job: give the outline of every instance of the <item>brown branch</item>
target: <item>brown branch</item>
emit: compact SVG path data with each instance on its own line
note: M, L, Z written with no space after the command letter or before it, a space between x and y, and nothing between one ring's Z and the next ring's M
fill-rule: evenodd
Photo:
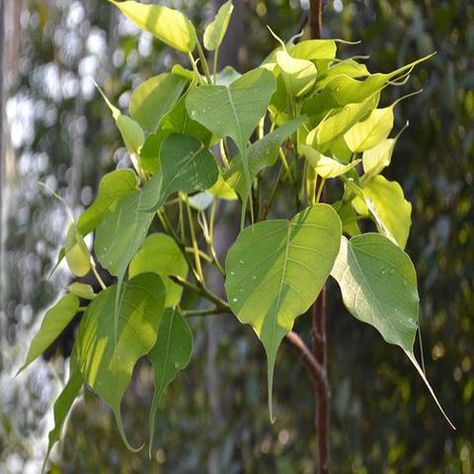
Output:
M321 38L322 30L322 0L309 0L308 22L310 33L310 37L313 39L317 39Z

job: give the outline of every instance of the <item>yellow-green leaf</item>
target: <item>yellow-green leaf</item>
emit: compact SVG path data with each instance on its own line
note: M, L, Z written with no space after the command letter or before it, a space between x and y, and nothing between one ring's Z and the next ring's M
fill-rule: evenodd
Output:
M72 273L80 278L84 276L91 270L91 258L89 250L77 228L74 222L70 222L67 232L65 248L65 258Z
M281 50L276 53L276 61L279 67L281 75L285 83L288 94L294 97L300 97L306 93L315 83L317 71L315 66L311 61L303 59L296 59L292 57L284 50Z
M226 33L233 9L232 1L229 0L221 6L213 22L208 25L204 34L204 45L207 50L212 51L216 50L221 44Z

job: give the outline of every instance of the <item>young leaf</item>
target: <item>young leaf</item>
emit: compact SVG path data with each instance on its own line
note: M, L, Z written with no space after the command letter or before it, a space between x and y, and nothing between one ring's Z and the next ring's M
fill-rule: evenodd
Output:
M54 404L54 428L49 432L48 439L48 446L42 470L44 472L49 456L53 447L60 439L62 430L67 417L76 398L77 398L84 383L80 372L77 365L77 360L73 351L70 362L70 371L69 380Z
M396 243L403 249L406 245L411 225L411 216L412 206L404 197L403 191L400 185L394 181L389 181L381 175L377 176L363 187L363 192L366 204L373 215L379 230Z
M361 232L357 220L357 215L353 207L350 202L338 201L332 204L332 205L337 212L342 224L342 231L350 235L350 236L359 235Z
M150 132L155 132L156 128L163 116L171 110L181 94L185 86L187 81L180 76L168 73L164 73L157 76L152 77L141 84L131 95L129 107L131 117L139 123L142 128Z
M67 294L60 299L46 312L41 327L31 342L29 350L24 363L17 373L22 371L51 345L71 321L79 310L79 299L75 296L71 294Z
M312 147L307 145L301 145L300 149L312 168L314 169L316 173L324 179L334 178L343 175L360 163L360 160L355 160L349 164L345 165L333 159L322 154Z
M307 310L317 297L330 272L339 249L341 233L341 223L333 208L325 204L318 204L297 214L289 221L283 219L263 221L245 229L241 232L227 254L225 287L231 309L242 323L251 324L264 346L267 354L268 368L268 384L270 417L273 418L271 401L274 365L278 347L282 339L291 329L296 318Z
M204 45L207 50L212 51L218 49L222 42L226 33L233 9L232 1L229 0L221 6L213 22L208 25L204 34Z
M291 56L298 59L315 60L326 59L330 60L335 58L337 48L335 40L326 40L315 39L309 40L302 41L290 48L288 48Z
M296 59L292 57L285 50L281 50L276 53L276 61L279 67L281 75L285 83L286 89L289 95L293 97L299 97L305 94L315 83L317 73L316 68L311 61L304 59Z
M225 181L223 177L219 173L218 179L212 187L207 190L207 193L214 197L219 199L232 201L238 199L237 195L233 188Z
M114 413L120 434L129 449L134 450L127 441L120 411L121 400L131 378L133 369L138 359L148 353L156 342L157 330L164 307L165 297L165 288L157 273L143 273L124 283L119 299L118 312L118 320L114 322L115 306L118 287L114 285L99 293L89 305L81 322L76 345L78 365L86 383L106 402L110 405Z
M156 191L156 198L152 209L155 210L161 207L168 196L175 192L180 191L187 194L193 192L205 190L212 186L216 181L218 177L218 171L215 159L211 152L206 148L196 139L188 136L176 134L172 134L165 139L160 149L160 170L150 179L150 184Z
M242 157L245 180L250 183L249 161L246 148L248 140L261 118L265 113L275 89L275 81L272 74L266 70L261 68L250 71L234 81L228 86L205 85L192 90L188 95L186 101L186 107L191 118L196 120L220 138L231 137L237 146ZM242 214L242 225L246 208L248 195L243 199Z
M71 221L67 231L65 249L65 258L72 273L80 278L84 276L91 270L91 258L89 250L77 228L75 223Z
M95 294L91 285L86 284L78 282L74 282L67 287L68 292L80 298L91 300L95 297Z
M193 25L189 19L179 11L163 6L154 4L150 5L143 4L133 1L127 1L121 2L110 0L109 1L118 7L128 18L133 23L139 28L149 32L159 39L173 48L188 54L194 50L196 42L196 33Z
M363 167L366 177L373 177L380 173L384 168L390 165L391 159L396 142L396 139L392 138L387 138L374 147L368 150L364 151L362 159Z
M354 237L349 241L343 236L339 253L331 273L340 286L344 303L353 316L377 329L386 342L397 345L403 349L419 372L443 414L447 418L414 356L413 349L418 323L418 314L419 298L417 288L416 272L410 259L404 251L381 234L369 233Z
M153 365L154 371L155 388L150 413L150 433L149 452L151 457L155 428L155 418L159 403L165 389L173 380L176 376L178 372L183 370L188 364L190 360L192 352L192 334L187 322L175 309L167 309L160 320L157 337L155 345L148 355Z
M95 229L100 223L108 208L120 198L138 190L138 184L136 175L131 169L122 169L108 173L101 179L96 198L92 205L84 211L78 220L77 227L81 235L86 235Z
M245 180L244 165L241 153L233 158L228 169L225 174L226 181L243 199L249 195L253 181L259 172L266 167L271 166L276 162L278 156L279 148L290 135L296 132L299 127L304 123L305 117L303 116L292 121L284 123L281 127L266 135L261 139L253 143L247 150L247 156L249 163L249 180Z
M170 280L168 275L177 275L185 279L188 271L188 265L178 246L170 236L160 233L155 233L148 236L139 250L130 262L129 271L129 277L131 278L138 274L150 272L157 273L161 278L165 286L166 292L166 296L165 307L173 307L180 303L183 288Z

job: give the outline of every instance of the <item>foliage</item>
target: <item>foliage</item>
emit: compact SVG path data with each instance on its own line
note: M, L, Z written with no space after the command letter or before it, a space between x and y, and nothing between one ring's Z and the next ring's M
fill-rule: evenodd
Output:
M84 381L113 408L123 438L129 446L121 421L120 402L138 358L148 354L155 368L157 398L153 401L151 423L164 387L188 364L191 342L184 317L222 313L231 309L241 322L251 324L267 351L270 413L274 362L281 339L291 330L295 319L307 310L332 272L340 287L346 307L356 317L376 327L387 342L400 345L428 383L414 356L414 339L418 326L418 291L412 263L404 250L411 223L411 209L400 186L378 174L389 164L397 137L388 138L394 124L393 110L400 100L380 108L380 94L386 87L404 84L413 68L427 56L387 74L372 74L354 59L336 59L337 40L282 42L260 67L222 83L214 62L212 73L191 22L179 12L160 6L145 6L129 1L116 4L132 21L167 44L189 55L192 71L177 70L147 80L132 93L129 118L104 97L113 114L135 171L114 171L104 177L95 203L68 227L65 256L72 272L81 276L97 265L83 244L82 235L95 231L94 251L99 263L119 280L107 289L98 275L102 288L89 304L82 319L73 355ZM232 245L224 269L216 256L213 237L216 201L228 195L215 190L219 181L230 190L234 189L241 198L241 227L249 223ZM216 55L233 9L228 1L206 31L204 45ZM272 218L274 194L282 188L294 196L296 212L289 220ZM155 252L143 263L150 241L162 236L167 238L175 264L151 263ZM204 261L226 275L227 304L207 288ZM179 286L214 304L212 308L186 309L180 304ZM342 189L333 207L318 202L328 179L337 179ZM207 191L213 196L209 216L206 209L193 210L191 193ZM70 384L58 402L62 416L71 405ZM366 227L375 226L379 233L360 234L358 222ZM156 216L164 233L148 233ZM165 315L168 320L169 336L160 335ZM176 208L179 218L176 226L167 215ZM197 48L202 74L192 52ZM185 279L189 267L195 282ZM348 241L341 231L354 236ZM164 305L173 307L163 314ZM353 226L346 225L348 214Z

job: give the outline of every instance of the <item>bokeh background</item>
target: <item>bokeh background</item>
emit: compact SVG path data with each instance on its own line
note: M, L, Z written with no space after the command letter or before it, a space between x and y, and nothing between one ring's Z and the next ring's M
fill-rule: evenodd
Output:
M342 55L368 55L369 70L387 71L435 50L439 54L415 70L408 86L394 89L392 98L422 87L424 92L397 107L397 128L411 122L398 143L387 177L401 181L413 208L413 226L407 249L418 269L423 347L428 376L458 431L450 431L415 372L399 349L386 345L374 330L354 320L343 309L337 292L331 292L328 319L329 368L332 391L331 433L333 470L337 473L474 473L474 228L473 224L474 86L474 4L468 0L324 0L323 36L363 41L359 45L342 47ZM122 108L126 108L131 87L185 59L134 27L106 0L0 0L1 94L2 115L1 208L0 400L0 473L38 473L52 422L51 406L64 380L67 355L74 337L70 330L47 356L18 378L13 378L44 311L68 283L67 273L61 269L51 280L47 278L63 240L66 217L62 208L39 188L40 180L64 196L77 213L92 202L101 175L128 162L110 116L91 81L93 77ZM302 364L288 347L282 346L277 363L275 390L277 422L269 424L266 401L264 352L249 328L238 326L228 315L193 322L195 345L191 365L168 389L158 416L158 440L151 460L145 451L135 455L125 449L116 431L110 410L89 393L75 406L64 441L53 454L52 473L314 473L313 395ZM235 0L236 10L221 57L243 71L255 65L275 46L266 24L286 40L298 33L307 0ZM152 382L148 366L140 364L124 403L127 429L137 443L146 439ZM167 0L164 4L185 11L202 31L220 1ZM308 317L299 319L296 330L308 338Z

